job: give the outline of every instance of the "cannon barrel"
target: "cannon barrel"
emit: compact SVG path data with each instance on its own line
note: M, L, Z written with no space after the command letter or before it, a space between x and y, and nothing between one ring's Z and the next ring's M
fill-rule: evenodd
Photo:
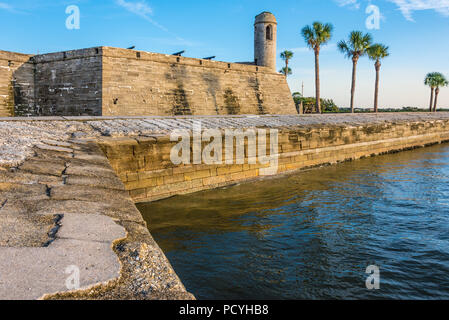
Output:
M180 56L185 53L185 50L182 51L178 52L177 52L172 55L176 56Z

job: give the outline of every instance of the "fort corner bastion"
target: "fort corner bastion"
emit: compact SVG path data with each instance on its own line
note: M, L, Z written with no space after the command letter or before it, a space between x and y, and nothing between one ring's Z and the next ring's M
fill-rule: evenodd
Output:
M297 114L285 76L276 72L276 41L277 21L271 13L264 12L256 17L255 28L255 44L254 61L243 63L232 63L107 47L100 47L45 54L33 56L10 52L0 51L0 117L19 116L164 116L190 115Z

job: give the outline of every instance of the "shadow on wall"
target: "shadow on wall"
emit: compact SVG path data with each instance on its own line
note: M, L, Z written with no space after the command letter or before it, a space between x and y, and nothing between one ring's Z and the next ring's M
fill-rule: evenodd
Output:
M217 93L221 91L221 86L219 80L219 78L214 74L210 72L206 72L202 77L203 81L207 84L207 90L208 94L212 96L213 101L215 110L217 115L221 114L220 113L220 112L217 100Z
M165 73L165 80L169 83L176 82L176 88L170 90L168 94L168 100L171 105L166 111L167 115L192 115L203 110L210 110L208 114L225 115L237 115L242 113L243 109L248 113L248 108L245 108L249 97L244 94L255 97L249 99L249 101L253 101L250 112L261 115L267 114L264 104L264 99L258 74L248 75L246 80L248 85L247 89L241 88L236 81L227 69L222 75L210 71L206 68L202 68L199 80L196 71L192 73L192 70L182 64L170 63L169 72ZM239 97L239 93L244 96L242 101Z
M74 51L68 53L64 52L31 57L28 61L24 62L14 70L10 76L12 91L11 105L14 105L14 116L59 116L63 115L80 116L100 116L102 112L101 91L102 93L101 57L100 52L94 49L84 50L84 56Z
M12 73L12 77L10 85L11 89L12 99L11 99L13 104L11 108L12 113L11 116L32 116L37 114L35 103L35 94L34 71L34 62L32 57L28 61L22 64Z
M189 115L193 115L184 85L184 83L188 81L189 77L188 73L185 66L177 64L170 64L170 72L165 74L165 78L169 81L175 80L177 83L177 88L172 90L172 95L173 97L171 115L180 116Z
M257 100L258 112L259 115L263 115L267 114L264 107L264 100L262 92L260 87L260 83L257 73L255 77L250 77L248 80L250 87L254 88L255 95Z
M178 116L188 115L192 115L192 112L190 108L186 93L185 91L182 83L178 83L178 88L173 90L174 100L174 105L172 111L173 115Z
M224 96L225 109L226 109L228 115L236 115L240 114L240 109L241 109L239 101L237 95L236 97L231 89L226 89Z

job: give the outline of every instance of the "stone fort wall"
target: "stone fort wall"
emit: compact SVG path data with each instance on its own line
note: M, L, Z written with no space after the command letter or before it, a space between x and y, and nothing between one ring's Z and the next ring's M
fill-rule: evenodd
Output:
M296 110L285 77L265 67L205 60L104 47L103 52L103 115L228 115L251 114L295 114Z
M34 114L46 116L56 115L61 116L67 115L74 116L88 115L93 116L102 116L102 55L101 48L92 48L90 49L85 49L41 55L34 57L35 67L35 107Z
M0 51L0 117L14 116L16 113L16 109L26 109L34 104L34 65L30 60L33 56L24 54L2 51Z
M0 51L0 116L136 116L148 115L163 116L188 115L229 115L252 114L295 114L296 111L289 87L284 76L261 66L213 61L106 47L93 48L34 56Z

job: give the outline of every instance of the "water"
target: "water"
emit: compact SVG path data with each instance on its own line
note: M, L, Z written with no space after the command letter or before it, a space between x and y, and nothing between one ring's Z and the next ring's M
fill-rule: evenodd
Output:
M165 253L188 290L201 299L449 299L449 145L441 145L432 147L383 156L307 171L284 177L173 198L153 203L140 205L140 209L148 223L152 234ZM370 265L380 266L380 290L366 290L366 268Z

